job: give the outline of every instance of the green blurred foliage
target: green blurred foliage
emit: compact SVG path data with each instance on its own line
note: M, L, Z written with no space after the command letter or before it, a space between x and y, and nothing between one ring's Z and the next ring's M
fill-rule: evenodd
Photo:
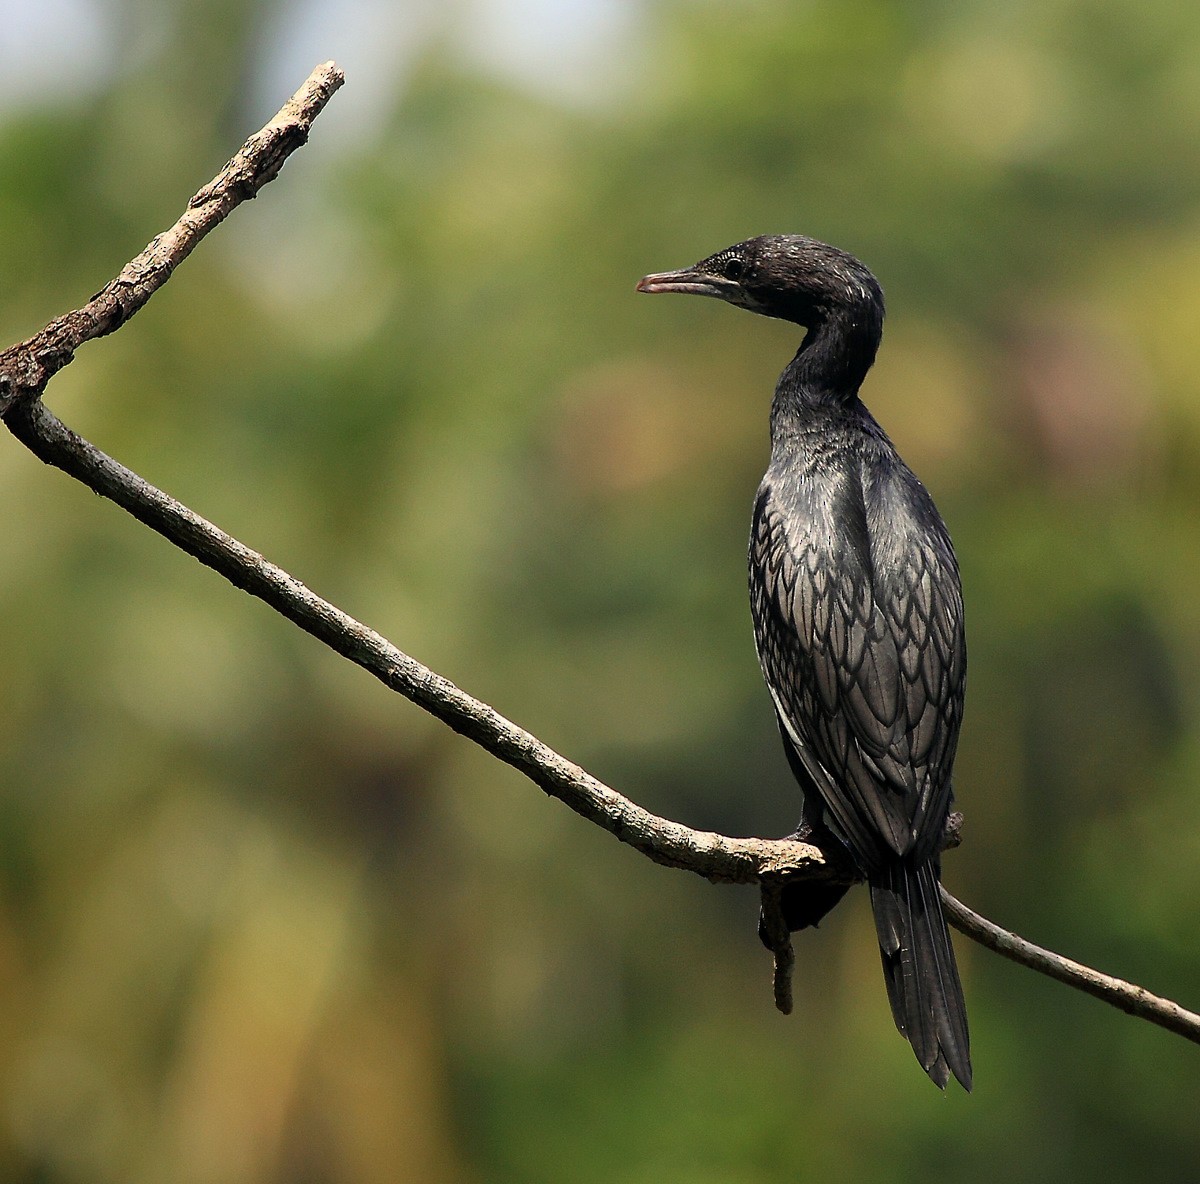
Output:
M968 838L945 866L952 890L1034 939L1196 1006L1200 880L1200 390L1200 10L1162 0L949 5L939 0L646 0L629 29L624 78L581 103L487 72L447 29L399 78L391 114L371 133L340 144L332 109L282 178L211 238L130 326L81 352L47 399L74 428L656 812L732 833L785 833L797 807L749 640L743 562L749 502L766 458L766 405L796 331L709 303L635 298L632 282L757 232L802 230L856 251L880 274L893 311L865 398L935 494L958 543L970 615L971 683L957 782ZM661 870L619 845L10 442L0 449L3 703L0 719L0 1175L15 1181L763 1182L816 1180L1194 1181L1200 1174L1195 1048L959 941L975 1044L976 1094L938 1096L891 1027L862 894L800 942L796 1016L774 1013L752 895ZM274 109L253 110L254 80L288 4L110 4L119 67L100 94L10 110L0 127L0 337L15 341L101 286Z

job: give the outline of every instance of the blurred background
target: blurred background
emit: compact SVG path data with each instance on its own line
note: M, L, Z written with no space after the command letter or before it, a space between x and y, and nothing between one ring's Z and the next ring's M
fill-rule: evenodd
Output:
M769 836L789 831L798 805L753 654L743 568L751 498L766 460L768 399L798 331L706 301L635 297L634 281L760 232L803 231L854 251L879 274L892 311L865 399L935 495L959 547L968 607L971 682L956 781L967 839L945 862L948 887L977 909L1031 938L1194 1007L1200 999L1200 42L1200 8L1166 0L903 0L40 0L0 0L0 342L20 340L103 286L325 59L336 58L349 79L280 179L212 236L129 327L82 350L46 401L97 444L647 807L694 826ZM654 867L6 438L0 439L0 680L0 1179L33 1182L593 1184L1200 1179L1197 1048L958 940L975 1044L976 1093L937 1093L891 1026L864 892L799 941L796 1015L774 1012L753 893Z

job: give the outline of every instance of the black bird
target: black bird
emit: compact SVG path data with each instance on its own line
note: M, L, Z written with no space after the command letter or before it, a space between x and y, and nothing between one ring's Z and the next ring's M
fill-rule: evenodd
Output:
M807 328L800 348L779 379L771 409L771 459L755 500L749 551L750 600L759 661L774 704L789 763L804 793L799 835L849 859L868 882L893 1018L930 1078L943 1088L951 1072L968 1091L972 1081L966 1013L959 977L939 898L940 846L952 799L951 774L962 716L966 662L960 577L949 534L930 496L858 397L881 340L884 311L882 291L873 274L853 256L806 236L757 236L681 270L645 276L638 291L702 294ZM796 883L784 891L784 914L792 930L814 925L843 897L844 886Z

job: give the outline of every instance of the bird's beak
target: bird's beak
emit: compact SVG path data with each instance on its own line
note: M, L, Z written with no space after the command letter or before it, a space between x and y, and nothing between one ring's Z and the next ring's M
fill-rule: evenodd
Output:
M693 267L669 272L650 274L640 279L635 289L640 292L653 293L669 292L701 295L728 299L737 286L733 281L698 270Z

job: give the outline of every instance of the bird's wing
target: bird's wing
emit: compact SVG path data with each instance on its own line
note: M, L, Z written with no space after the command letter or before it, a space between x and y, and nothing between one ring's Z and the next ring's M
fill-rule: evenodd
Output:
M831 826L867 871L889 850L926 859L936 852L951 797L950 775L960 722L965 661L961 597L952 553L942 531L935 531L889 564L886 580L873 568L862 500L840 518L850 529L834 543L805 533L783 513L766 483L756 503L750 549L751 597L760 661L787 739L822 795Z

